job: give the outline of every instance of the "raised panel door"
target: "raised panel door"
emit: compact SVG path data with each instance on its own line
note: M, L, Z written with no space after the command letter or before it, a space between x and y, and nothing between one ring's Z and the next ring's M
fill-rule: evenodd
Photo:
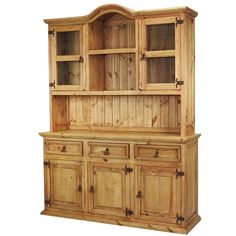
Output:
M89 178L89 211L93 213L120 216L126 216L126 211L129 207L130 192L129 188L130 174L125 171L126 167L125 165L113 164L106 164L90 163L89 168L90 175Z
M48 201L49 207L56 208L64 209L81 210L82 206L82 168L80 163L78 164L62 163L58 161L50 161L48 165L45 168L46 175L45 177L47 193L46 200Z
M147 167L144 166L137 166L136 203L136 216L140 219L154 221L176 223L176 217L180 212L180 183L181 179L176 177L176 169L174 168Z

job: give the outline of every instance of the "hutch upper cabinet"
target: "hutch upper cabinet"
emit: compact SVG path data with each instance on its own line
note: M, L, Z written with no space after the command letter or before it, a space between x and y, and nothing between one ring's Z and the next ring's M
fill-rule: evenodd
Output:
M195 88L194 65L195 58L194 39L194 23L197 13L187 7L146 11L135 11L116 5L103 5L86 16L45 20L48 25L49 49L50 123L50 131L40 133L44 140L44 156L45 208L43 214L96 221L180 233L188 233L200 220L198 213L198 139L200 135L195 133Z

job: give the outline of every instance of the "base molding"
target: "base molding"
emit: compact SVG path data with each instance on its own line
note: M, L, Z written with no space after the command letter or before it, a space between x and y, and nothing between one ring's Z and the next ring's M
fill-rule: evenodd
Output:
M199 215L195 214L191 219L186 226L182 227L181 225L177 225L165 223L154 223L147 222L133 218L126 219L119 217L100 215L90 213L78 212L73 211L69 210L54 209L48 208L50 209L46 209L41 212L42 215L55 216L69 218L73 219L90 221L102 223L106 223L115 225L124 226L134 227L147 229L154 230L169 232L184 234L187 234L201 219Z

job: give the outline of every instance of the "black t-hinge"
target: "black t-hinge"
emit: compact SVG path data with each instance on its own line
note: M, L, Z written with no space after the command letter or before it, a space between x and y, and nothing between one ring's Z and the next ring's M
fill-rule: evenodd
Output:
M53 35L54 37L54 29L50 30L48 32L49 35Z
M179 221L184 221L186 219L182 216L179 216L177 213L176 218L176 222L178 225Z
M124 168L125 172L126 176L128 173L133 172L133 168L125 166L125 170Z
M54 81L49 83L49 87L53 87L55 90L55 79Z
M176 168L176 178L184 176L184 172L180 171L179 172Z
M126 212L126 217L129 216L133 215L133 211L131 210L129 210L126 206L125 214Z
M50 205L51 203L50 197L49 199L48 199L44 201L46 205Z
M184 22L185 21L181 19L177 19L176 17L176 28L178 24L183 24Z

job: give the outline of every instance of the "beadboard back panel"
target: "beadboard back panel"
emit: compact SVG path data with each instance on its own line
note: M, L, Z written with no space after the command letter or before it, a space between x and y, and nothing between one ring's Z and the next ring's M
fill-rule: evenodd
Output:
M69 129L84 128L90 128L94 127L107 128L133 128L137 129L148 128L157 129L170 132L179 132L180 126L180 115L181 103L180 96L69 96L68 99L69 106L68 115Z

